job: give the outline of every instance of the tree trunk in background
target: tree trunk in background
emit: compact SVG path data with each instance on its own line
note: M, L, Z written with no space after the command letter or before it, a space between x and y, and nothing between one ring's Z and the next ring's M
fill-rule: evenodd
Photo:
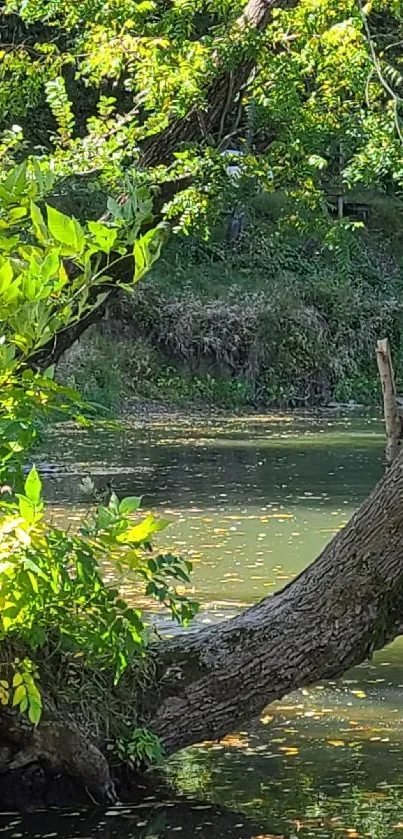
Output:
M218 140L222 140L222 134L226 124L226 119L236 97L243 89L247 83L254 66L254 60L246 57L247 47L243 55L241 48L238 64L233 70L226 68L220 73L218 59L217 64L218 74L209 91L204 107L193 107L187 115L172 122L163 132L151 138L141 158L141 166L148 167L169 163L182 142L198 142L210 138L220 129ZM232 38L239 40L241 33L250 30L261 32L268 26L274 9L290 9L297 5L300 0L249 0L243 13L234 26Z
M191 142L202 142L216 134L220 135L225 129L227 116L233 106L234 101L245 85L254 66L253 60L247 58L240 48L238 65L231 70L227 67L221 72L218 64L216 77L207 93L205 106L201 108L192 108L185 117L173 121L165 130L151 138L145 147L139 165L145 168L170 163L175 151L179 150L182 143ZM102 307L91 313L57 335L35 355L34 364L41 369L45 369L58 361L65 351L77 341L90 325L101 320L114 293L113 289ZM270 21L273 9L277 8L290 9L297 5L300 0L249 0L242 15L234 26L234 36L239 39L240 33L249 29L263 31ZM155 208L155 224L158 220L163 204L172 199L175 193L188 184L187 177L161 185ZM134 266L133 258L129 257L123 263L119 262L118 276L112 276L112 281L131 284ZM105 291L105 286L100 286L98 292Z
M162 738L168 753L200 741L220 738L260 713L266 705L297 688L342 675L350 667L360 663L397 636L403 627L403 459L400 455L344 530L337 535L312 565L279 593L266 599L229 621L195 632L181 634L156 646L157 690L144 698L144 707L150 709L148 725Z

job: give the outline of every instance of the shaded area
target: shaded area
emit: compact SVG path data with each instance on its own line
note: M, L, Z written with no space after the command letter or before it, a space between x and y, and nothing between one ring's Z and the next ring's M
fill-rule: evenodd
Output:
M162 510L171 509L174 524L169 535L172 543L199 554L195 567L198 591L205 606L199 621L216 621L230 602L232 612L239 608L233 594L238 592L243 600L257 599L268 591L265 584L270 573L276 588L314 557L312 537L323 545L373 486L381 471L382 425L369 417L273 422L212 422L207 427L187 427L182 424L101 433L101 444L75 430L51 435L51 463L94 475L99 484L112 471L119 491L147 491ZM296 837L385 837L401 835L403 819L403 745L401 731L402 645L400 640L338 682L298 692L271 706L259 721L217 743L191 748L171 758L166 769L167 780L173 785L173 794L157 793L157 800L105 814L84 811L62 814L44 813L20 819L5 815L0 821L5 836L87 836L106 835L164 839L172 834L231 838L279 836ZM55 499L54 513L65 514L61 504L65 498L83 505L74 475L48 474L47 487ZM238 584L225 575L225 561L237 561ZM220 520L228 531L214 534ZM178 792L191 800L177 802Z
M96 809L66 812L59 814L44 812L24 816L0 815L0 830L5 836L14 837L60 837L64 839L91 837L101 837L105 839L162 839L180 834L185 839L192 839L195 835L203 839L235 839L256 839L263 834L264 828L259 821L206 802L202 802L170 799L157 801L155 795L150 797L140 805L113 809L102 813Z

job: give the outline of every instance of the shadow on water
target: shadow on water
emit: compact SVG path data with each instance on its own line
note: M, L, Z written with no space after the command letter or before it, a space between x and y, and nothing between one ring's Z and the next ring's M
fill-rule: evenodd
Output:
M201 839L250 839L250 837L263 837L264 826L259 821L206 802L177 800L146 801L142 804L130 807L121 807L101 813L97 811L67 811L57 814L49 811L20 816L12 814L0 815L0 831L15 839L21 839L35 837L46 839L57 836L61 839L90 839L95 836L101 839L166 839L179 834L185 839L192 839L195 835Z
M88 471L100 485L106 475L112 479L119 492L143 492L146 504L168 505L174 508L225 507L236 505L257 505L268 502L309 504L311 495L321 499L321 503L350 500L354 503L361 499L380 474L380 465L374 452L379 453L383 442L382 426L378 419L362 418L316 420L312 418L289 421L261 422L240 420L230 423L218 420L203 424L178 423L168 429L157 425L141 428L128 425L112 430L99 428L87 433L73 427L58 427L49 434L44 461L49 493L55 503L80 502L77 478Z
M75 522L84 504L78 485L84 474L90 474L99 488L112 476L118 494L145 494L145 504L171 516L173 523L157 546L182 553L193 559L195 593L203 605L199 622L213 622L283 586L318 554L374 486L382 471L383 428L378 419L368 416L340 418L258 418L202 421L163 421L86 434L74 428L53 429L43 447L44 483L56 517ZM403 648L399 641L337 682L299 691L269 707L263 717L218 743L203 744L171 757L164 771L173 791L168 801L165 793L138 806L106 813L41 813L24 817L1 816L0 831L8 837L72 837L107 836L160 839L179 833L186 839L196 836L234 839L284 837L338 837L383 839L403 833ZM123 580L125 595L135 599L137 593Z

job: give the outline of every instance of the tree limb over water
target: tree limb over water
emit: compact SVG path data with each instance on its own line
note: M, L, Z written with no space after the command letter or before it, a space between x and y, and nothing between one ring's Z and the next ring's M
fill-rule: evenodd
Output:
M161 738L167 754L204 740L219 739L262 712L269 703L296 689L340 676L351 667L367 659L401 633L403 608L403 458L399 456L344 530L339 533L308 568L280 592L267 598L228 621L197 631L181 634L171 640L162 641L153 647L155 677L133 708L133 720L140 713L150 729ZM96 772L87 760L87 767L93 790L97 789ZM7 727L3 721L0 727L1 745L7 746ZM105 790L105 767L103 762L98 791ZM133 693L130 674L125 674L124 689ZM38 758L47 762L43 738L42 751ZM65 754L74 755L67 738ZM99 741L95 747L101 752L106 743ZM24 749L30 736L24 728ZM66 773L66 761L61 761L60 769ZM76 760L70 758L72 775ZM51 729L52 713L46 723Z

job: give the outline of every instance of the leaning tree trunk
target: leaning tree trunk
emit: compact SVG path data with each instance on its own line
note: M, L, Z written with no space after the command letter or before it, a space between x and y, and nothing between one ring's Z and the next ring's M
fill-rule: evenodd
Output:
M403 458L399 457L344 530L337 534L315 562L279 593L266 599L229 621L161 643L155 649L158 694L145 697L145 707L151 707L148 725L161 737L168 753L200 741L219 738L260 713L267 704L300 687L341 675L350 667L363 661L396 637L403 627Z
M218 739L258 715L271 702L298 688L342 675L348 668L363 661L401 633L403 625L403 455L394 462L374 491L343 531L337 534L314 563L281 591L226 622L160 642L154 646L155 680L133 712L136 720L140 711L148 726L161 738L167 754L207 739ZM69 733L66 715L62 708L47 712L47 719L32 731L4 711L0 712L0 753L4 755L3 778L13 765L15 770L33 761L74 776L97 797L114 796L101 742L94 746L75 729ZM130 683L130 674L125 674L126 695L135 694ZM7 748L10 762L7 768Z
M217 68L217 75L208 92L204 106L194 106L184 117L172 121L163 132L151 138L141 157L141 165L147 167L169 163L182 143L209 141L214 137L221 143L228 122L236 97L241 94L247 84L255 63L253 58L248 57L247 33L251 31L263 32L271 21L273 9L292 9L300 0L249 0L242 15L236 22L228 37L238 46L238 60L235 69L224 68L220 71L219 59L216 60Z

